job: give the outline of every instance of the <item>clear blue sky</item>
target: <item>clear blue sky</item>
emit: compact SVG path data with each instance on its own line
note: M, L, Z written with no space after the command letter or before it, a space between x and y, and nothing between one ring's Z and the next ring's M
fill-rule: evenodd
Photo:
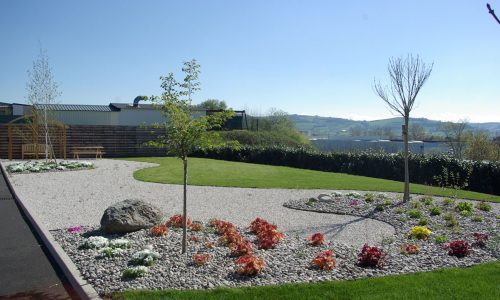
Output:
M412 116L446 120L468 117L472 121L500 121L500 27L487 12L486 1L472 0L437 1L433 0L353 1L228 1L41 1L1 0L0 5L0 102L26 102L27 71L39 53L39 41L47 51L55 78L62 92L59 103L92 104L107 104L111 102L131 102L136 95L161 94L159 76L172 71L179 74L182 62L196 57L202 67L202 90L194 96L194 104L211 97L224 100L233 108L262 113L273 107L292 113L360 119L388 118L394 116L373 92L372 85L374 78L386 81L388 57L417 53L428 63L434 62L434 71L419 95ZM489 0L490 4L500 13L500 0Z

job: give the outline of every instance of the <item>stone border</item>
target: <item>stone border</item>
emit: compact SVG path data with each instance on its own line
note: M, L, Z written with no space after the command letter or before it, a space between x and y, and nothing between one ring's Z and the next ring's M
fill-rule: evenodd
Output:
M8 176L8 172L6 170L4 164L0 162L1 172L4 177L16 203L21 209L47 249L52 257L68 280L69 283L81 299L101 299L95 289L85 280L81 276L77 268L61 247L54 239L48 230L43 226L34 213L29 211L15 192Z

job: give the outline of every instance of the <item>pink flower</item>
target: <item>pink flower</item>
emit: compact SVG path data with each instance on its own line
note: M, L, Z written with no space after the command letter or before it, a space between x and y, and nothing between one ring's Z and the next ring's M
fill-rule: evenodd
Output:
M69 233L70 232L77 232L81 231L81 227L79 226L73 226L75 227L70 227L67 229Z

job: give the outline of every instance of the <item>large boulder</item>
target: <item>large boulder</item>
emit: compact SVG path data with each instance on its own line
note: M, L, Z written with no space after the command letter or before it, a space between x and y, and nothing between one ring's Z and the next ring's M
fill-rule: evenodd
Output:
M162 222L163 215L160 209L150 204L140 200L133 199L129 199L114 204L106 209L100 221L101 229L106 233L112 234L113 233L126 233L136 231L142 229L149 228Z

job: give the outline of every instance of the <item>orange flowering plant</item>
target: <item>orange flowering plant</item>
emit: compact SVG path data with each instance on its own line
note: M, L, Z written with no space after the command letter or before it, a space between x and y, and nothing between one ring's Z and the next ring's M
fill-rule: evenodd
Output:
M324 243L324 235L318 232L308 237L308 241L309 240L311 245L316 246L323 245Z
M331 249L326 251L321 252L310 262L311 266L318 269L327 270L332 270L336 265L336 261L334 257L333 258L334 253Z

